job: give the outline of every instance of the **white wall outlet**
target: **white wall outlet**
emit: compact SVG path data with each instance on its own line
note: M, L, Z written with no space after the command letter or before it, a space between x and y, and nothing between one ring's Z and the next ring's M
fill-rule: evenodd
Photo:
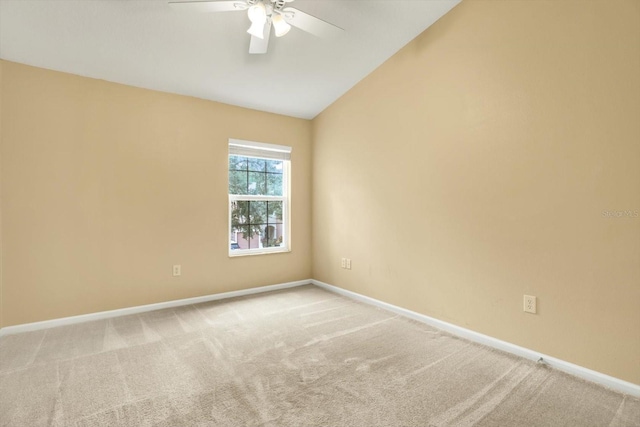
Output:
M181 276L181 265L173 265L173 275L174 277L179 276Z
M350 270L351 270L351 259L347 259L346 262L346 268Z
M524 295L524 311L530 313L537 313L537 298L534 296Z
M344 268L342 269L346 268L346 258L342 258L341 261L341 268Z

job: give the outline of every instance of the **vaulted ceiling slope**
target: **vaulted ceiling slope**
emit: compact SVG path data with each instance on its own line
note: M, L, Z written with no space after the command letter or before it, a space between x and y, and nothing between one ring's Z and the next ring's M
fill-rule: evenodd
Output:
M191 96L254 109L308 119L313 118L396 52L455 6L460 0L296 0L291 6L345 29L344 33L332 39L322 39L294 27L285 37L271 39L268 54L251 56L248 51L250 37L246 31L250 23L246 12L202 13L180 11L170 7L167 0L31 0L0 0L0 58L11 61L139 87Z

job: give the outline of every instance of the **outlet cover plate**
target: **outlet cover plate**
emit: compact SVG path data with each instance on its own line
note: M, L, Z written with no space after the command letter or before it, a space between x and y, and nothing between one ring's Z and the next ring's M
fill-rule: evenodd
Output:
M537 300L536 296L524 295L524 306L523 308L525 312L536 314L537 312Z

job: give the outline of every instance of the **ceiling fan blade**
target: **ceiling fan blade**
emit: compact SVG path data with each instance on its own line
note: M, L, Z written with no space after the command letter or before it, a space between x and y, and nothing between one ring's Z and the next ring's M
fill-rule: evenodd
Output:
M269 40L271 32L272 23L269 19L264 26L264 40L254 36L251 36L249 51L250 54L265 54L268 49Z
M329 38L338 36L344 32L343 29L306 13L292 7L287 7L282 10L286 21L293 26L319 37Z
M195 12L220 12L244 10L249 6L242 0L210 0L208 1L173 1L169 2L169 5L176 10Z

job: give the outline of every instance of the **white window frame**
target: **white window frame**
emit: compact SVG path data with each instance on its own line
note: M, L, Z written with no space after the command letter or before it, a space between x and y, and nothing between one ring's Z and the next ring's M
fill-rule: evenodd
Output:
M231 235L232 229L232 203L238 201L282 201L283 226L283 242L281 246L275 247L248 249L231 249L229 237L227 237L227 245L229 257L247 256L291 252L290 233L291 228L290 199L291 187L290 183L291 169L290 154L293 148L286 146L234 139L229 139L229 147L227 159L227 165L229 156L233 155L238 156L274 160L283 160L283 196L253 195L238 195L228 194L228 228L227 236ZM227 183L229 183L229 170L227 166Z

